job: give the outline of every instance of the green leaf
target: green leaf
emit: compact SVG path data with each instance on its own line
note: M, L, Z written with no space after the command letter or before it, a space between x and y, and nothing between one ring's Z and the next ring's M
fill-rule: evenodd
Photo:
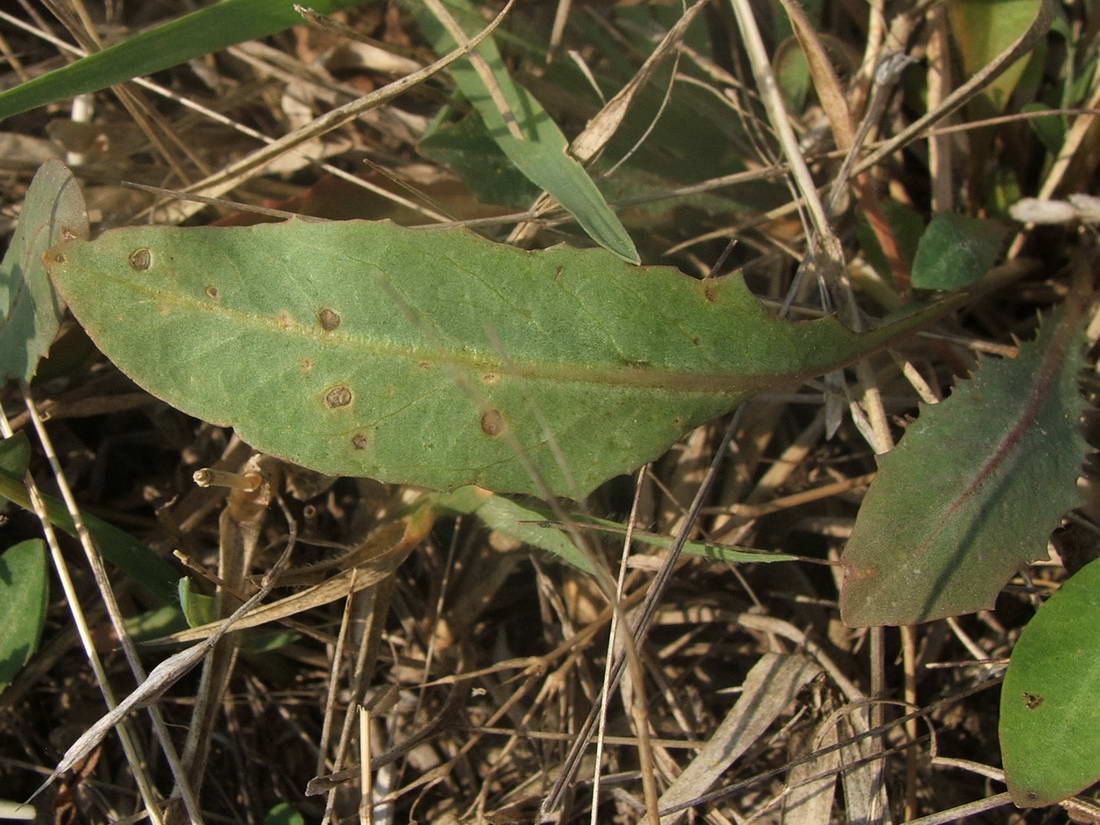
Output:
M304 816L299 810L289 803L285 802L281 802L272 807L265 815L264 821L264 825L305 825L306 820Z
M656 457L683 434L763 389L828 372L966 302L962 294L872 332L857 336L832 319L793 323L770 316L736 276L699 282L667 267L634 268L605 251L559 247L535 253L495 244L461 230L410 230L385 222L354 221L321 223L291 222L236 228L137 227L109 231L93 242L69 242L47 255L54 281L93 340L120 368L150 392L205 420L235 427L256 448L330 475L363 476L447 490L470 484L501 491L543 494L514 450L518 447L554 493L580 498L604 481Z
M11 437L0 441L0 470L21 479L28 469L30 456L30 447L24 432L15 432Z
M1059 154L1063 145L1066 133L1066 124L1064 116L1053 114L1048 117L1037 117L1029 118L1027 122L1032 131L1037 135L1050 156L1055 158ZM1046 104L1034 102L1023 106L1021 111L1029 113L1045 111L1051 109Z
M812 83L807 60L799 42L794 36L789 36L780 43L772 60L774 71L785 101L792 112L799 113L803 111Z
M9 685L37 648L44 624L49 591L45 542L39 539L31 539L12 546L0 556L0 690Z
M1040 0L952 0L948 5L950 25L960 52L966 76L972 76L1012 45L1033 23L1041 5ZM993 114L1003 112L1027 65L1029 57L1025 57L1013 64L980 93L979 97Z
M1074 795L1100 779L1100 634L1100 559L1083 567L1045 603L1024 630L1013 651L1001 692L1000 737L1005 778L1014 803L1022 808L1049 805Z
M183 63L193 58L245 41L264 37L304 21L294 9L294 0L221 0L207 7L141 33L127 40L21 84L0 94L0 120L51 102L98 90ZM360 4L361 0L311 0L307 5L319 13L326 14Z
M176 582L178 576L171 565L158 556L147 546L123 531L85 512L83 518L98 547L106 559L126 573L150 595L162 604L177 605ZM13 474L0 463L0 496L28 510L32 510L23 479L23 473ZM50 496L44 496L48 517L52 525L75 537L75 528L63 502Z
M895 237L903 263L910 268L916 255L920 240L925 230L924 219L919 212L907 204L891 199L882 199L882 212ZM859 214L856 230L859 245L871 266L884 278L893 283L892 271L875 233L864 215Z
M487 134L482 119L474 112L456 123L440 127L421 140L417 147L420 154L447 167L459 175L470 190L482 203L495 204L517 208L525 208L538 197L540 190L510 162L498 145Z
M178 589L179 601L188 627L198 627L214 621L218 618L215 606L215 599L208 595L195 591L190 578L184 577L178 581Z
M520 140L512 135L502 114L468 58L451 65L449 70L459 89L484 120L489 133L510 161L530 180L553 196L595 242L629 262L638 263L640 258L631 238L583 167L567 154L568 141L550 116L529 92L511 78L494 40L490 36L476 50L485 60L524 138ZM456 49L458 45L429 9L419 3L409 8L437 54L444 55ZM468 0L444 0L468 37L475 35L484 25Z
M921 236L913 263L912 282L914 287L923 289L954 290L973 284L986 274L996 261L1008 232L1008 228L997 222L951 213L943 213L934 217Z
M37 171L28 190L12 240L0 264L0 383L11 377L30 382L36 372L39 361L47 352L58 331L63 308L46 274L41 258L46 250L66 238L89 238L89 225L82 192L70 170L60 161L48 160Z
M1063 514L1078 503L1076 478L1087 447L1077 425L1082 406L1075 379L1083 358L1080 311L1067 322L1059 311L1044 323L1036 340L1022 346L1017 360L983 360L975 378L959 383L949 400L925 409L895 450L880 458L880 470L865 499L843 557L845 574L841 597L842 620L851 625L911 624L989 608L1003 585L1022 565L1045 555L1047 540Z

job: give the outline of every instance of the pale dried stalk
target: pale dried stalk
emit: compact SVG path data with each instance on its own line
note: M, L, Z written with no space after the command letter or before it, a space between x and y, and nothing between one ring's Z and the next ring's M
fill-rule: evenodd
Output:
M759 93L790 169L795 185L805 204L822 251L830 265L840 267L843 263L843 252L839 239L832 230L827 214L805 160L802 155L764 44L748 0L730 0L757 83Z
M152 705L167 690L201 661L236 622L264 598L274 586L276 575L286 563L294 547L293 534L279 559L266 576L258 592L220 624L217 630L203 641L170 656L158 664L138 687L94 724L71 746L48 779L35 792L35 796L62 774L71 769L95 747L113 727L117 726L134 710Z
M211 120L268 145L274 144L277 140L230 118L221 113L197 103L145 78L132 78L131 82L173 101ZM447 220L417 204L331 164L318 162L318 167L325 172L387 199L397 204L414 210L434 219ZM79 57L87 56L87 52L68 43L1 10L0 19L40 38L60 49ZM197 212L198 208L180 209L179 221ZM222 192L234 188L228 185ZM268 158L266 162L271 162L276 158Z
M20 382L28 412L75 529L101 598L132 673L139 684L147 678L135 646L126 629L124 621L100 555L83 519L47 432L36 407L28 385ZM181 793L186 809L194 822L202 823L201 809L186 776L164 720L158 708L150 707L150 715L158 741L165 755ZM160 815L155 802L156 794L151 782L142 768L144 761L139 759L130 764L152 817L158 820ZM115 701L98 658L88 638L86 650L110 712ZM67 592L76 617L79 611L77 594ZM33 498L38 495L37 488L29 478L28 488ZM61 771L57 771L36 791L36 795L50 783ZM79 628L82 638L89 629L85 626ZM134 748L132 754L127 750L128 760L138 752ZM127 737L120 731L125 749Z

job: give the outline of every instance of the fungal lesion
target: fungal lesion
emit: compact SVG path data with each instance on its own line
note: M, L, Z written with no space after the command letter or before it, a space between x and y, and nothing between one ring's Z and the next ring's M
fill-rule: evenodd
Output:
M1025 707L1029 710L1034 710L1041 706L1045 700L1042 695L1026 691L1025 690L1022 694Z
M208 285L204 291L205 295L212 300L217 300L219 297L219 291L217 287L213 285Z
M480 429L486 435L492 437L496 437L503 431L504 425L503 419L501 413L495 409L489 409L482 414L480 420Z
M338 385L329 389L324 396L324 403L326 407L333 409L343 407L350 405L353 399L353 394L350 388L345 385Z
M129 266L136 271L146 271L151 268L153 259L151 250L147 248L140 248L132 251L128 257Z
M330 308L325 307L318 312L318 320L321 327L324 331L329 332L336 330L341 325L341 317L337 312Z

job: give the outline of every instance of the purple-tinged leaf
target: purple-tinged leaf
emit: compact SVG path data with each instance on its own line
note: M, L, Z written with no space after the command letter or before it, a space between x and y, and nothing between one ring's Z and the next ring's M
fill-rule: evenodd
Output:
M911 624L971 612L991 606L1002 586L1021 566L1044 555L1048 537L1064 513L1078 503L1076 481L1087 446L1077 423L1083 408L1075 380L1083 359L1080 306L1047 319L1034 342L1024 345L1017 360L983 361L974 379L961 382L947 401L924 409L897 449L880 459L880 471L865 499L843 557L845 573L841 597L842 618L852 626Z

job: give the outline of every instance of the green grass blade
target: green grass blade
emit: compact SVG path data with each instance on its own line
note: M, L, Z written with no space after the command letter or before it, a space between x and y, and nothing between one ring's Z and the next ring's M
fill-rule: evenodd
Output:
M267 36L302 22L302 18L293 8L294 0L223 0L207 7L153 28L69 65L28 81L0 94L0 120L51 102L98 90L138 77L148 75L238 43ZM310 0L309 7L324 14L360 4L361 0Z
M176 588L178 575L169 564L158 556L147 546L120 529L84 512L84 520L104 557L128 575L152 597L164 605L178 605ZM14 475L0 466L0 496L28 510L32 509L21 475ZM47 513L51 524L69 534L75 536L75 528L63 502L50 496L44 496Z
M510 134L508 125L486 86L468 59L457 61L449 70L462 93L482 117L490 134L511 162L530 180L550 194L575 217L578 223L595 242L629 262L638 263L640 258L629 234L583 167L567 154L568 141L557 125L533 95L511 78L495 43L490 36L476 50L485 60L525 139L520 140ZM457 48L456 42L427 8L414 3L409 8L438 55L444 55ZM444 0L468 37L474 35L484 26L467 0Z

